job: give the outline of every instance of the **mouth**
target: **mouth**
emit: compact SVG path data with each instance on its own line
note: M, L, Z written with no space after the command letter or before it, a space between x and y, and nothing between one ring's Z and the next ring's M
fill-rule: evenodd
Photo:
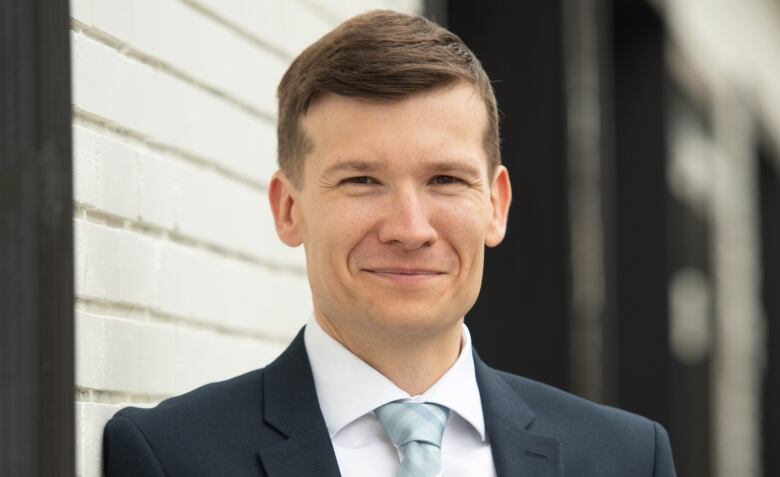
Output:
M445 275L445 272L433 269L419 268L391 267L379 267L375 268L366 268L362 270L378 278L401 284L415 284L428 281Z

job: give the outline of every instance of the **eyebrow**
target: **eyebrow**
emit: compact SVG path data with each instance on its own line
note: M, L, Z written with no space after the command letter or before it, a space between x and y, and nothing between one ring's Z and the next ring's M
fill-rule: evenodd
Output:
M455 172L478 178L482 173L478 168L467 162L459 160L442 160L421 164L420 168L429 173L436 174L445 174ZM328 176L342 172L370 173L378 171L383 171L389 169L385 163L378 161L354 160L345 160L332 165L326 168L321 175Z
M378 170L383 170L387 168L385 165L377 162L361 160L348 160L339 162L328 167L323 171L323 175L328 176L340 172L345 171L365 173L368 172L374 172Z
M473 165L464 161L454 160L446 160L442 161L437 161L426 167L430 172L437 173L445 173L458 172L472 176L477 177L481 176L481 171Z

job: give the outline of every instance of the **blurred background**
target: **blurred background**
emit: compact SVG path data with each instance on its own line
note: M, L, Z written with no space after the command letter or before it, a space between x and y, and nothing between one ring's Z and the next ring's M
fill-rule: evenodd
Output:
M482 61L494 84L502 114L503 159L512 176L514 198L506 241L488 252L483 290L467 321L481 356L490 364L659 421L670 431L679 476L780 476L780 31L780 2L774 0L528 0L521 1L419 0L33 0L1 3L0 165L0 316L0 475L100 475L103 423L124 405L149 406L199 385L263 366L280 353L312 313L302 250L285 248L276 238L265 195L275 164L275 87L290 62L302 49L353 14L382 7L430 17L460 35Z
M429 2L429 13L439 17L477 53L494 83L503 116L503 158L512 174L514 196L506 243L488 252L483 292L467 320L479 351L489 363L658 420L670 431L679 476L780 476L780 165L780 1L686 0L557 0L517 2Z

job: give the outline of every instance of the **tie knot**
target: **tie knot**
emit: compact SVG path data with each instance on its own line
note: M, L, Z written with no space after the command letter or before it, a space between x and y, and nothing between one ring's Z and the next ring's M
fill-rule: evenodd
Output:
M402 447L412 442L421 442L440 448L443 433L449 414L448 408L435 404L394 401L386 404L376 409L375 413L382 424L386 433L396 446Z

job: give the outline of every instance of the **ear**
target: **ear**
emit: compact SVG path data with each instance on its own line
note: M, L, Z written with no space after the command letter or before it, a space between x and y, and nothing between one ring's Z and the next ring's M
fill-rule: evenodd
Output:
M505 166L501 165L497 168L491 187L490 197L492 208L492 212L485 241L485 244L490 247L494 247L500 244L505 236L509 210L512 197L512 190L508 171Z
M296 190L293 185L280 169L272 177L269 187L268 196L275 223L275 227L278 235L282 242L291 247L296 247L302 243L301 228L301 219L297 213Z

